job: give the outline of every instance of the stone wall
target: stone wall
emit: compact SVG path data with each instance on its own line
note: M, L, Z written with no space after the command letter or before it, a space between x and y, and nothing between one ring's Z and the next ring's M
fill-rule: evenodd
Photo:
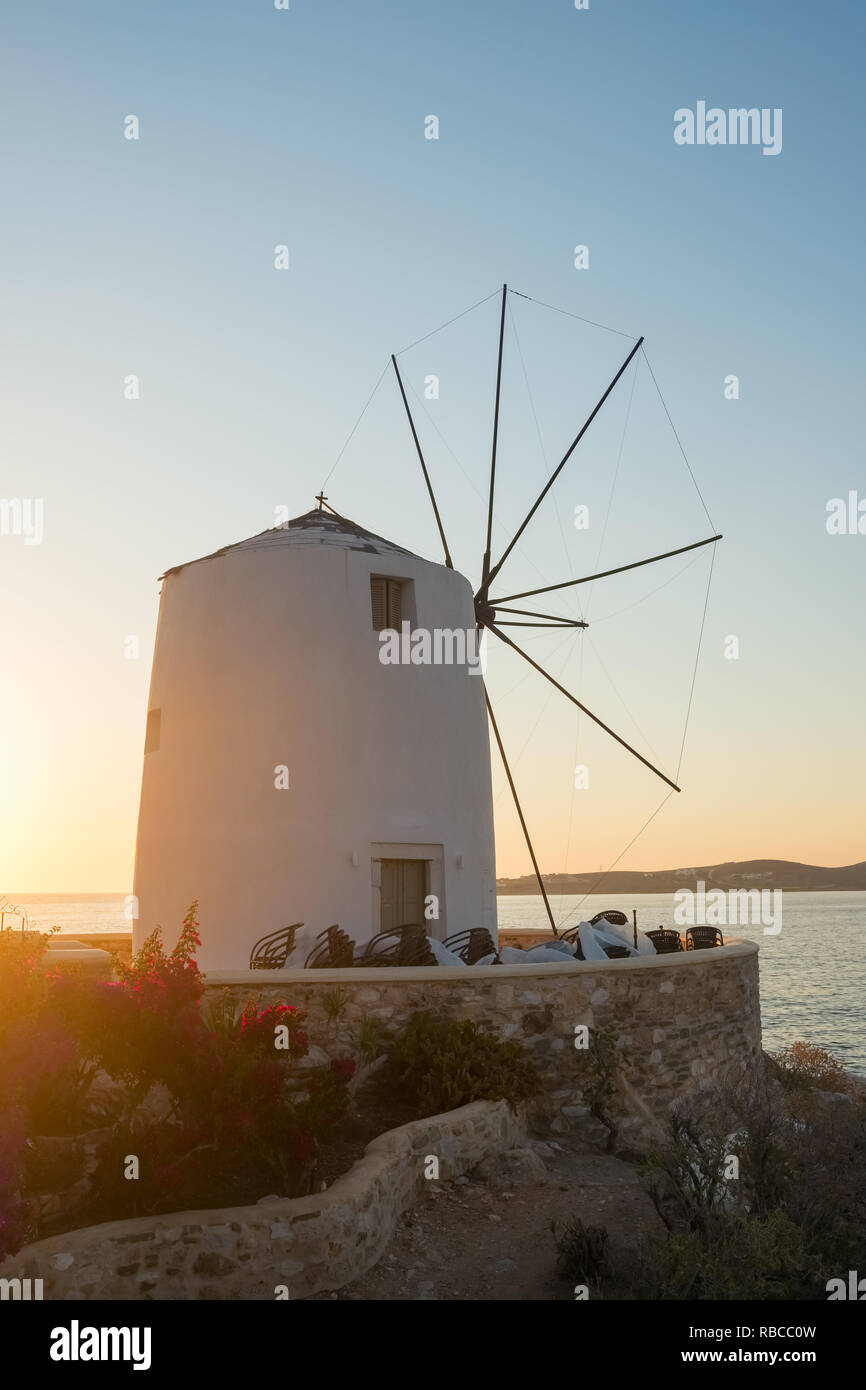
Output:
M720 949L595 963L459 968L247 972L208 978L206 1008L226 996L239 1007L254 991L262 1005L285 1001L307 1010L310 1040L333 1056L352 1050L354 1030L365 1015L397 1033L417 1009L474 1021L522 1044L542 1078L543 1094L533 1117L559 1131L581 1122L585 1116L576 1069L575 1027L611 1024L632 1055L619 1098L621 1143L637 1149L651 1143L672 1101L730 1074L757 1074L761 1057L757 945L736 941ZM181 1213L88 1227L27 1246L0 1266L0 1278L42 1278L47 1299L274 1298L279 1285L294 1299L345 1284L372 1266L383 1253L399 1215L412 1203L424 1182L424 1158L438 1156L443 1179L457 1177L520 1141L524 1122L504 1103L479 1102L450 1113L415 1122L375 1139L359 1162L325 1192L301 1199L273 1199L255 1206Z
M43 1279L45 1299L147 1300L304 1298L323 1290L338 1288L363 1274L382 1256L402 1212L414 1201L425 1181L425 1159L434 1154L440 1161L439 1175L444 1181L464 1175L484 1160L519 1144L524 1132L523 1121L505 1102L482 1102L403 1126L374 1140L357 1163L325 1192L298 1199L271 1198L252 1206L176 1213L88 1227L31 1244L0 1265L0 1278Z
M637 1149L651 1143L671 1102L695 1088L708 1086L729 1072L757 1072L761 1051L757 945L739 940L721 948L667 955L561 965L260 971L208 976L208 996L225 992L239 1006L253 992L264 1006L282 1001L308 1010L307 1028L312 1041L333 1056L352 1049L353 1031L363 1016L380 1020L392 1033L400 1030L416 1010L478 1021L504 1039L520 1040L541 1075L544 1093L538 1109L553 1130L566 1128L581 1118L582 1104L576 1073L575 1026L614 1025L620 1042L633 1052L619 1100L621 1142ZM335 1024L326 1010L341 996L343 1007Z

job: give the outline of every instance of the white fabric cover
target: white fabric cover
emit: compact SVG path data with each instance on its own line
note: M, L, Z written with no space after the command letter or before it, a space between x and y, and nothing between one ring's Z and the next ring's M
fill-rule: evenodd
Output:
M492 965L496 959L496 952L490 952L473 963L473 968L476 966L481 966Z
M523 953L527 963L544 963L559 964L568 963L570 956L564 952L545 945L537 945Z
M438 965L443 966L466 966L462 958L435 939L427 937L427 940Z
M621 943L634 949L634 929L632 925L612 923L605 918L595 926L596 932L600 929L608 933L612 933L621 938ZM638 929L637 936L637 954L642 955L656 954L654 944L647 935Z
M604 960L608 959L599 941L596 937L596 930L590 923L585 921L579 924L578 934L585 960ZM622 944L618 940L615 944Z
M632 935L633 929L631 925L612 922L606 917L599 920L595 925L595 929L612 932L617 935L622 936L626 944L632 944Z
M630 939L618 933L606 923L604 929L597 923L592 929L598 942L603 945L625 947L631 957L638 954Z

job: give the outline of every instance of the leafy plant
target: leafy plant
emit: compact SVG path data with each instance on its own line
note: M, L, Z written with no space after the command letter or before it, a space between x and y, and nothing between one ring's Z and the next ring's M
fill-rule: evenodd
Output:
M204 1015L207 1025L217 1033L228 1034L234 1031L239 1019L238 1003L230 986L224 986L217 992L209 992L204 1001ZM256 996L251 995L239 1010L241 1015L250 1005L256 1003Z
M721 1084L715 1091L693 1097L671 1113L666 1142L647 1160L650 1192L664 1228L643 1239L635 1295L639 1297L682 1299L797 1299L823 1297L827 1279L856 1266L866 1219L866 1107L860 1098L831 1103L815 1088L779 1093L751 1076L747 1082Z
M347 989L340 985L331 990L324 992L322 996L322 1003L325 1014L332 1027L336 1027L342 1017L348 1001L349 994Z
M170 955L166 955L162 940L162 929L157 925L129 964L120 964L118 971L120 983L130 989L148 994L163 990L175 1001L198 1001L204 990L204 980L196 961L197 949L201 944L196 917L198 902L194 900L183 920L178 940Z
M346 1112L354 1061L341 1058L321 1067L304 1066L309 1050L305 1012L282 1002L263 1009L250 997L239 1014L232 995L223 994L210 1012L210 1026L201 1009L203 982L195 957L199 941L194 903L184 919L176 947L167 953L158 928L115 982L93 981L43 968L41 939L0 932L0 1257L33 1236L33 1203L48 1170L28 1136L81 1133L98 1107L88 1099L97 1071L116 1083L101 1086L98 1103L114 1105L114 1126L92 1174L91 1220L109 1220L150 1212L251 1201L271 1190L294 1196L313 1190L322 1147L334 1135ZM123 1176L127 1155L139 1157L140 1175L134 1183ZM150 1094L168 1102L171 1113L157 1120ZM77 1178L63 1169L67 1185Z
M381 1084L417 1107L421 1114L441 1113L477 1100L507 1099L513 1109L538 1089L538 1078L517 1043L499 1040L471 1020L440 1019L425 1010L412 1016L406 1028L392 1046L386 1065L379 1074Z
M765 1217L746 1220L732 1213L717 1214L708 1232L686 1231L645 1234L640 1243L638 1274L634 1292L637 1297L665 1300L756 1300L801 1299L818 1292L801 1230L784 1212L777 1210Z
M30 1122L28 1102L38 1090L42 1096L50 1095L52 1081L74 1070L78 1062L69 1062L65 1046L72 1041L55 1025L52 1030L52 1042L61 1044L61 1052L44 1045L48 1040L42 1030L50 1016L50 991L58 972L46 970L43 958L47 940L35 934L7 928L0 930L0 1260L17 1249L28 1236L30 1222L29 1205L23 1192L26 1145Z
M354 1044L363 1062L370 1063L380 1056L385 1052L390 1040L390 1035L385 1023L381 1020L365 1014L358 1022L353 1032L353 1038Z
M597 1288L605 1280L609 1273L606 1250L608 1235L606 1227L585 1225L579 1217L570 1217L566 1223L562 1234L558 1235L555 1221L550 1223L557 1253L557 1269L563 1277Z
M633 1051L619 1042L618 1030L612 1025L606 1024L590 1028L588 1048L575 1053L576 1068L584 1101L593 1116L606 1126L609 1132L607 1148L610 1152L615 1146L618 1128L615 1109L612 1103L619 1090L619 1078L632 1059Z
M0 1260L15 1252L27 1237L29 1208L21 1193L26 1137L24 1117L20 1109L10 1110L0 1113Z
M199 940L195 901L185 916L176 945L168 955L163 947L161 928L155 928L131 962L120 966L118 982L94 982L66 977L56 982L51 997L58 1016L78 1043L82 1056L127 1088L130 1113L156 1084L164 1085L176 1096L198 1061L200 1067L210 1051L199 1005L205 984L195 958Z
M774 1059L780 1069L783 1082L793 1088L814 1088L842 1093L849 1088L843 1063L828 1051L806 1041L796 1041L788 1047L776 1053Z

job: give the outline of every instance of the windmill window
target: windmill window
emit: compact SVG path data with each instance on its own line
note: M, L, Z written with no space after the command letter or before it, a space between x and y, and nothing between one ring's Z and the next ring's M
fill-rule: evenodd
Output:
M158 707L148 711L146 724L145 753L158 751L160 744L161 711Z
M400 630L404 615L403 593L405 586L404 581L380 577L371 577L371 591L372 625L374 630L379 631L390 629Z

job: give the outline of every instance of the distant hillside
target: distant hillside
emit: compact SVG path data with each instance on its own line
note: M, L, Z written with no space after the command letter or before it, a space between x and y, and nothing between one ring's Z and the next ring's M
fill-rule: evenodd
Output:
M649 892L670 893L682 888L693 888L699 880L716 889L755 887L777 888L792 891L866 890L866 861L836 869L782 860L761 859L703 866L652 871L612 871L603 878L598 890L605 892ZM545 874L545 886L557 893L587 893L599 879L599 873L565 874ZM497 880L497 892L503 895L533 894L539 891L534 874L512 879L505 878Z

